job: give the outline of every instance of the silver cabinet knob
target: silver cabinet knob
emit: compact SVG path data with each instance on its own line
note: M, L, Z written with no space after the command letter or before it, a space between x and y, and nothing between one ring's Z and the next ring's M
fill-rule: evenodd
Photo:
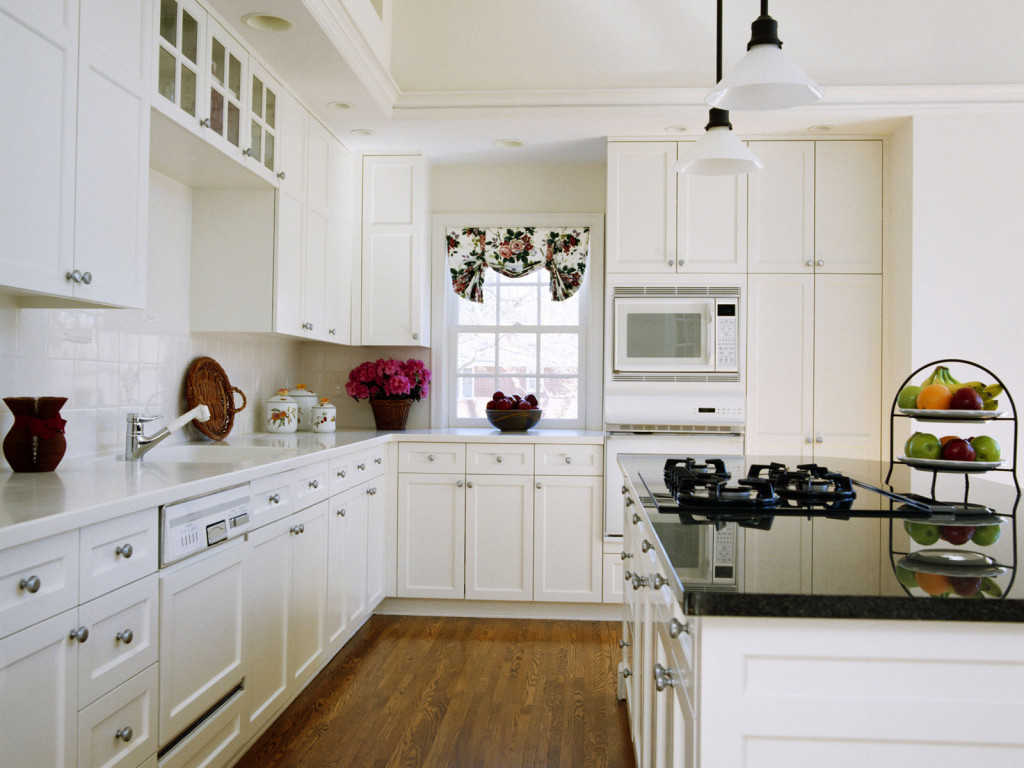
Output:
M671 267L672 266L674 266L674 260L669 259L667 262L667 265Z
M542 489L543 487L542 483L541 481L537 481L535 485L536 488L538 489Z
M312 331L313 329L313 324L309 322L304 322L301 326L303 330Z
M34 575L27 578L22 578L19 582L19 589L26 591L32 594L38 592L41 586L41 581L38 576Z
M115 556L121 556L127 559L132 557L133 552L133 548L131 543L126 543L116 547L115 552Z
M366 493L369 495L374 495L378 492L377 491L376 487L371 487L366 489Z
M624 561L627 559L634 557L632 553L628 553L624 551L620 553L620 559Z
M127 645L131 643L133 639L133 633L131 629L127 629L119 632L115 635L115 640L123 643Z
M290 533L298 535L304 533L304 524L299 524L290 527Z
M620 639L619 642L619 647L622 648L630 647L631 643L628 641L624 639Z
M499 454L496 458L496 462L498 463L502 463L503 461L503 457L500 455Z
M343 508L339 508L336 513L336 515L340 517L344 517L346 514L346 510Z
M71 281L74 283L83 283L87 285L91 283L92 279L91 273L82 271L78 269L76 269L65 274L66 279Z
M87 285L91 284L92 280L92 276L90 272L84 271L82 274L81 282Z
M807 436L805 439L805 443L808 444L812 444L813 441L811 436Z
M622 495L626 495L628 493L628 489L624 484L621 488L621 493Z
M285 171L281 171L276 174L276 177L282 180L286 179L286 175Z
M319 485L318 481L317 479L313 479L308 482L308 487L312 489L318 489Z
M659 663L656 663L653 670L656 690L660 692L671 686L676 685L672 679L672 675L671 671L667 669Z
M345 478L346 476L346 471L344 470L341 470L337 471L336 476L339 478Z
M414 333L413 332L412 337L414 340L418 340L419 339L419 335L418 333Z
M456 483L456 486L461 488L462 487L464 486L464 481L460 480L459 479Z
M816 262L817 267L823 267L825 264L824 260L820 259L819 258Z
M331 328L328 330L328 334L331 335L336 335L336 330L335 328Z
M814 264L813 260L810 260L810 259L806 261L805 264L808 267L812 267L815 265Z
M670 637L675 638L679 637L683 633L690 634L690 629L689 624L684 624L674 617L670 620L668 629Z
M251 148L247 148L243 150L242 151L243 156L249 157L253 157L253 153Z
M69 633L69 639L76 640L80 643L86 642L89 636L89 631L87 627L81 626L76 629L72 629Z
M648 584L648 580L644 577L638 574L634 574L631 581L634 590L638 590Z
M641 545L642 552L646 553L652 549L653 545L648 540L644 539Z
M631 506L635 503L633 498L631 496L627 496L625 503L626 507Z
M268 497L268 502L275 505L280 503L280 496L277 492Z
M366 467L365 463L360 463L357 465L357 469L361 471L365 471Z
M815 439L815 443L819 444L823 443L823 438L821 435L817 435Z
M632 676L632 672L631 671L628 667L624 667L623 670L622 674L624 678L628 678Z
M651 585L654 590L659 590L667 584L667 580L660 574L656 573L651 578Z
M566 464L571 464L572 462L572 457L570 456L566 456L564 460Z
M207 128L211 128L211 122L209 117L199 119L199 123L201 127Z
M374 463L378 465L382 464L382 457L375 457L374 459Z
M127 743L131 741L133 737L133 732L131 726L126 726L115 731L115 738Z
M435 456L432 454L431 454L427 456L428 463L429 462L434 462L435 460Z
M640 516L638 514L634 513L632 516L632 523L635 525L639 524L641 520Z
M624 580L628 582L632 580L633 576L633 573L627 569L627 570L624 571Z

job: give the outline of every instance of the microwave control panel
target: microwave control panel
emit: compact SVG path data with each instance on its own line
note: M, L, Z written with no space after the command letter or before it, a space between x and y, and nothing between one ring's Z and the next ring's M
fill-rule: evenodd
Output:
M720 301L716 302L715 335L715 369L720 372L738 370L737 357L738 353L737 330L737 303L733 301Z

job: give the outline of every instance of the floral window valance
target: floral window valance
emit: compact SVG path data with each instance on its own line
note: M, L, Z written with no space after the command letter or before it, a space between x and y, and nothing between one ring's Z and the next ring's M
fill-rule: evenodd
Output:
M508 228L467 228L451 229L446 233L448 265L454 292L463 298L479 303L483 302L484 273L488 267L505 276L512 278L521 277L543 267L550 272L551 297L555 301L563 301L572 297L579 290L586 267L586 261L589 250L589 227L552 229L532 227Z

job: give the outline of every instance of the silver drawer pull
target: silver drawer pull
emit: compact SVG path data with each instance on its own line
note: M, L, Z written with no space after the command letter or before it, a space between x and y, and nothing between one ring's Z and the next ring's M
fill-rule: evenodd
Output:
M621 488L621 493L622 495L626 495L628 493L628 489L624 484Z
M290 532L294 534L300 534L304 532L304 524L299 524L290 528Z
M366 467L365 463L360 463L356 466L358 470L363 471L367 468Z
M428 463L429 462L434 462L435 460L435 456L432 454L431 454L427 456Z
M631 671L628 667L624 667L623 670L622 674L624 678L628 678L632 676L632 672Z
M131 543L126 543L115 548L115 556L121 556L127 559L132 557L133 552L133 548Z
M655 573L651 578L651 585L655 590L659 590L668 583L666 580L661 574Z
M639 575L640 574L634 574L632 580L631 579L633 589L638 590L643 587L647 586L648 582L647 578Z
M669 621L669 634L671 638L678 638L682 633L690 634L690 628L688 623L684 624L674 617Z
M131 629L127 629L117 633L114 639L127 645L131 643L133 639L133 633Z
M32 594L38 592L41 586L41 581L38 576L34 575L27 578L24 578L19 581L19 589L26 591Z
M632 580L633 576L632 572L628 570L624 570L624 580L628 582Z
M69 633L69 639L76 640L80 643L86 642L89 636L89 631L87 627L81 626L76 629L72 629Z
M463 480L459 480L457 481L456 482L456 486L460 488L464 486L464 482Z
M620 639L619 642L619 647L622 648L630 647L631 643L628 641L624 639Z
M346 513L346 511L344 508L340 508L337 512L337 516L344 517Z
M115 731L115 738L127 743L131 741L133 737L133 732L131 726L126 726Z
M660 692L671 686L676 684L672 679L672 672L664 667L660 663L656 663L653 670L656 690Z
M621 552L620 555L620 559L624 561L625 560L633 557L633 553Z
M377 491L376 487L371 487L366 489L366 493L369 495L374 495L378 492Z
M651 550L653 546L648 540L644 539L641 545L642 552L646 553Z
M626 506L631 506L635 503L632 497L631 496L627 496L625 503Z
M339 470L336 474L337 477L342 479L346 477L346 471L344 470Z
M467 488L473 488L473 482L471 481L467 481Z
M317 479L312 479L314 480L309 481L308 486L309 488L316 489L320 486Z
M503 457L500 455L499 454L496 458L496 462L498 463L502 463L503 461Z
M268 497L268 502L275 505L280 503L280 497L278 493L276 493Z
M634 513L632 516L632 523L635 525L639 524L641 520L640 516L638 514Z
M570 456L566 456L565 459L565 463L567 464L571 464L572 462L572 457Z
M538 481L536 483L536 488L538 489L542 489L543 487L542 482Z
M379 465L382 464L382 457L375 457L374 459L374 463Z

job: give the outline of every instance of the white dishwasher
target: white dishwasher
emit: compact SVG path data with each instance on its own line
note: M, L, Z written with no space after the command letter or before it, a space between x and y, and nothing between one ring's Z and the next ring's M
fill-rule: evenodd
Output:
M243 536L252 522L248 484L162 506L161 509L159 745L160 768L216 764L216 755L229 756L245 740L243 637L243 563L250 546Z

